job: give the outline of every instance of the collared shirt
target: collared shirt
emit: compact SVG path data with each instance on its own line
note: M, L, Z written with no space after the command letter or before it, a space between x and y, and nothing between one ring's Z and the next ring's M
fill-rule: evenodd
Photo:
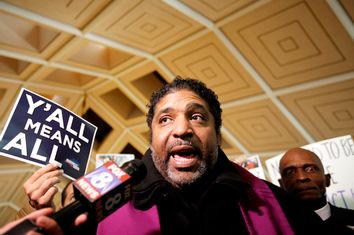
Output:
M325 206L319 209L315 210L316 213L320 216L323 221L327 220L331 215L331 212L329 203L327 202Z
M334 234L347 235L354 235L354 229L352 228L354 215L354 211L342 208L336 207L331 205L327 202L325 206L317 210L315 210L316 214L322 219L326 233L324 234L330 234L330 235Z

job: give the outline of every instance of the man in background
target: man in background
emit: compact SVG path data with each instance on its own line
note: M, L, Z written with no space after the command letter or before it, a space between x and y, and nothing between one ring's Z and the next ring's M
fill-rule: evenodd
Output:
M321 160L314 152L300 148L293 148L286 152L280 161L279 168L281 179L280 183L282 188L286 191L294 195L298 199L307 207L315 211L321 218L329 234L354 234L354 210L352 210L336 207L328 203L326 197L326 187L330 187L330 174L325 174Z

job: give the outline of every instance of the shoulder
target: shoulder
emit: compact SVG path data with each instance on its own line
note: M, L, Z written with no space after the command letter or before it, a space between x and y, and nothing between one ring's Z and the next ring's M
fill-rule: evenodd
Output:
M318 215L312 210L302 205L300 201L299 201L294 197L279 187L269 182L265 181L265 182L272 191L279 203L284 213L295 232L295 234L326 234L323 226L322 221Z
M335 206L331 204L329 204L332 212L333 211L334 211L347 214L354 214L354 210L350 209L348 209L340 207Z
M337 207L330 204L331 212L332 216L337 220L342 220L347 221L347 223L354 225L354 210L343 208Z

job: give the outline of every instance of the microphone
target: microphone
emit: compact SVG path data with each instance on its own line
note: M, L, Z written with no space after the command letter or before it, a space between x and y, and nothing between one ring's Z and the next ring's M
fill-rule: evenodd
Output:
M131 186L137 183L145 177L146 173L146 168L141 160L135 159L124 164L120 168L112 161L106 163L100 167L73 182L75 201L52 215L64 232L69 230L75 218L82 213L88 212L94 221L98 223L111 214L130 200L132 196L131 190Z
M72 232L72 225L76 217L83 213L88 212L91 219L98 223L128 202L132 198L131 186L142 180L146 174L146 168L141 160L136 159L123 164L121 168L115 163L111 161L106 163L100 167L85 175L73 182L75 201L53 214L53 217L62 229L65 234ZM24 234L32 229L38 232L43 232L41 228L36 227L32 221L28 220L24 220L24 221L4 234L9 235L15 234L17 235Z

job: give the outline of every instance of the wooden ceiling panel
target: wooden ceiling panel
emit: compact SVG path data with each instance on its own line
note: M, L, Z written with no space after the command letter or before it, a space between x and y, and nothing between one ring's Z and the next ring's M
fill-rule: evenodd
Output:
M15 187L15 191L13 191L13 193L10 199L11 202L19 208L26 203L28 203L28 198L25 193L23 189L23 187ZM17 178L18 179L17 184L18 185L22 182L26 181L34 172L34 168L33 167L29 169L25 172L20 172L16 174L12 174L8 176L9 178L9 183L13 182L13 178ZM8 195L11 195L10 192L6 192L10 194ZM27 166L28 168L28 164L24 164ZM5 176L4 176L5 178L7 177Z
M242 151L236 146L232 144L230 143L232 143L227 137L222 135L221 143L221 147L227 156L242 154Z
M134 92L135 95L146 104L148 104L150 97L152 93L160 88L170 80L166 74L161 70L159 66L152 62L147 62L139 64L133 68L130 72L125 72L124 74L120 74L116 77L127 85L127 87Z
M100 153L110 153L112 152L113 144L114 143L124 134L123 132L123 128L116 128L105 138L107 138L103 143L98 149L97 151Z
M124 148L128 145L130 145L137 150L140 154L144 154L147 149L147 148L146 144L140 140L135 136L130 133L124 133L124 134L119 137L121 138L116 139L111 148L109 152L112 153L125 153L127 152L123 152Z
M2 206L0 206L0 212L1 224L4 225L8 223L13 221L17 213L17 208L14 208L6 204Z
M124 126L120 122L118 118L117 120L115 115L114 115L106 109L104 105L103 106L96 97L97 96L88 94L88 96L86 100L85 101L85 110L91 109L103 119L109 126L111 126L114 131L118 131L118 133L122 133L124 129ZM110 142L111 141L107 141L108 146Z
M354 21L354 2L351 0L339 0L340 3L343 7L351 19L353 23Z
M35 0L4 0L11 4L37 13L60 21L77 27L81 28L85 25L103 9L112 0L101 0L97 1L93 0L81 0L61 1L43 0L39 1Z
M91 154L91 158L95 159L96 157L96 153L108 153L111 151L112 145L124 132L124 130L125 126L121 123L120 119L116 119L115 115L111 115L113 114L107 110L96 98L90 96L86 100L85 108L86 110L90 109L98 115L102 120L104 122L112 128L108 133L107 135L103 137L103 139L99 141L95 141L93 149L94 152L95 153ZM96 135L98 135L100 130L100 126L98 126L102 124L100 124L96 127L98 127L98 131Z
M41 66L40 65L21 60L13 58L2 56L0 56L0 76L1 76L13 79L24 80L32 73L37 69Z
M61 46L67 41L69 40L70 36L67 34L53 29L36 22L29 21L23 18L1 11L0 12L0 34L2 35L0 38L0 48L43 58L48 58Z
M225 102L258 94L262 92L260 88L238 61L234 58L223 44L218 40L214 34L210 33L186 45L179 47L168 53L161 56L161 60L176 74L198 79L204 82L217 93L221 102Z
M106 79L100 78L95 76L62 69L50 67L42 67L33 74L29 80L32 82L38 82L50 85L56 86L56 85L70 88L74 88L82 90L85 90Z
M208 0L199 1L193 0L180 0L184 3L196 11L200 13L214 22L216 22L226 17L232 13L233 13L237 12L250 5L256 2L256 0L241 0L243 1L235 0L226 0L222 1Z
M179 12L173 9L161 1L149 0L120 0L114 2L104 13L97 21L93 22L92 26L87 26L91 31L102 36L112 39L130 46L135 47L150 53L155 53L202 29L202 26Z
M71 41L56 54L52 59L54 61L65 64L75 67L79 67L83 69L110 74L114 74L123 69L125 69L142 60L142 58L137 57L122 51L94 42L79 38L76 38Z
M130 128L130 129L133 133L141 139L144 144L148 147L149 141L150 143L150 137L149 130L146 124L145 123L141 123L143 124Z
M269 151L273 151L281 149L285 149L306 144L304 139L295 128L275 106L274 104L267 100L264 100L227 109L223 109L223 125L234 133L234 134L246 148L252 152Z
M354 43L325 1L276 1L265 5L257 9L251 13L235 20L222 27L222 29L237 48L241 50L244 55L256 69L272 88L279 88L314 80L354 70Z
M20 162L16 161L16 163L8 164L2 163L2 167L6 167L6 170L4 170L0 171L0 186L2 189L0 193L0 198L5 201L9 201L13 200L16 201L16 199L21 198L22 194L20 197L19 195L15 193L18 189L19 182L20 183L24 181L24 179L28 178L30 174L29 173L33 172L31 166L27 164ZM0 161L1 161L3 157L1 155L0 157ZM16 195L15 197L13 196Z
M89 95L92 95L95 99L95 100L112 113L114 113L120 122L124 123L125 126L134 125L144 121L145 116L143 111L132 101L127 97L125 93L120 90L115 82L111 80L111 82L106 83L92 91L89 92Z
M293 114L309 131L318 141L325 139L349 134L354 136L354 80L347 81L307 90L286 95L280 97L281 100Z
M0 106L1 128L2 128L5 123L3 121L7 119L8 116L12 106L14 103L17 97L18 93L20 89L20 85L19 84L10 82L3 81L1 82L0 83Z

